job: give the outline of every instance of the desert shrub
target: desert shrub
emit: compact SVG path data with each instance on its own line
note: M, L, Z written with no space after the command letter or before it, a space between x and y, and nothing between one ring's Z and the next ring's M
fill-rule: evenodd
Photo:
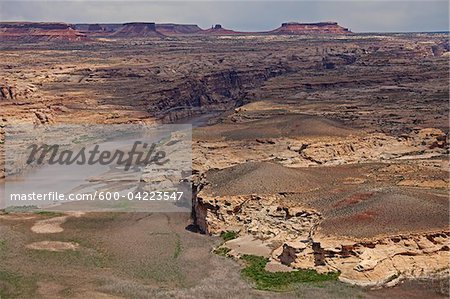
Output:
M237 232L231 231L225 231L221 233L220 236L225 242L233 239L237 238L238 234Z
M297 270L290 272L269 272L264 269L269 260L263 257L251 255L245 255L241 258L246 262L247 266L243 269L241 273L243 277L253 282L256 288L262 290L278 291L289 290L293 284L299 283L318 282L333 280L337 280L339 273L335 272L330 272L325 274L321 274L314 270Z

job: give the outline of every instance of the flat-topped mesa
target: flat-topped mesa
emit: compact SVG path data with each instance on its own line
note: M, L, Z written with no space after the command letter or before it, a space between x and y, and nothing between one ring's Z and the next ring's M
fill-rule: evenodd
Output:
M133 27L134 28L139 29L143 29L147 30L156 31L156 24L153 22L132 22L130 23L124 23L123 26Z
M103 31L104 29L98 24L89 24L88 29L87 27L87 31Z
M289 22L285 22L287 23L282 23L281 27L269 32L275 34L290 34L294 35L299 34L348 34L352 32L348 29L341 26L336 22L327 22L307 23Z
M153 22L147 23L149 22L135 22L131 23L126 23L115 32L111 36L118 37L163 37L164 35L156 31L156 24Z
M165 35L176 35L191 34L195 34L201 32L202 30L198 25L192 24L179 24L169 23L166 23L162 24L156 24L156 31L161 33Z
M13 41L34 42L60 40L77 41L90 40L97 37L126 38L144 38L183 35L210 35L214 36L229 35L293 35L316 34L348 34L352 32L335 22L300 23L294 22L290 22L282 23L281 27L271 31L261 32L246 32L236 31L224 28L221 24L216 24L205 30L194 24L180 24L170 23L156 24L153 22L133 22L121 24L117 23L101 24L96 23L88 24L73 24L49 22L0 22L0 39L4 41Z
M54 30L60 30L72 28L73 30L73 26L71 24L61 23L57 23L51 22L47 23L33 22L9 22L7 23L0 23L0 28L4 28L25 29L33 29Z
M104 33L112 33L114 32L123 26L123 24L115 23L98 23L90 24L84 23L86 24L75 24L73 25L74 29L78 30L83 33L89 34Z
M0 23L0 40L5 41L39 42L46 41L53 41L57 40L66 41L75 41L88 40L87 36L75 29L72 24L60 23L51 23L29 22L6 22L4 23Z

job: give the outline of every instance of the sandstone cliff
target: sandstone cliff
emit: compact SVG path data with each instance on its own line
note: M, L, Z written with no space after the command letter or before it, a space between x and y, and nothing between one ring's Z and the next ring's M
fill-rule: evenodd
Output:
M129 38L133 37L135 38L146 37L161 37L165 36L157 31L156 32L156 27L155 23L125 23L125 24L111 35L114 37Z
M299 34L347 34L352 32L346 28L342 27L336 22L329 22L309 23L305 23L287 22L289 23L284 23L278 28L269 33L276 34L296 35Z
M165 35L181 35L192 34L196 34L202 31L202 30L198 25L192 24L181 24L165 23L163 24L156 24L156 31L157 31Z
M0 38L7 40L17 40L33 42L55 40L65 40L76 41L87 40L86 36L95 37L108 37L133 38L156 37L184 35L284 35L321 34L346 34L351 33L348 29L340 26L335 22L305 23L283 23L282 26L274 30L265 32L242 32L224 28L219 23L208 29L202 29L198 26L194 24L179 24L169 23L157 24L150 22L138 22L119 24L97 24L99 23L87 24L45 23L31 22L11 22L9 23L0 23ZM436 52L441 51L436 48Z
M13 23L0 23L0 40L5 41L35 42L56 41L79 41L88 40L87 36L74 28L73 25L62 23L41 23L19 22Z

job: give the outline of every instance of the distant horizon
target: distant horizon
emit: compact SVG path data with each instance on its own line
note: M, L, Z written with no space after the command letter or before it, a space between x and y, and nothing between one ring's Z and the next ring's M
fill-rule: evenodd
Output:
M391 34L414 33L449 33L450 29L445 30L423 31L356 31L349 28L341 25L340 21L330 20L312 21L308 22L290 21L284 21L280 23L278 27L275 27L267 30L253 31L244 30L237 28L228 27L218 23L211 24L209 27L203 27L198 24L194 23L166 22L142 21L137 21L109 22L80 22L72 23L74 22L54 21L31 21L27 20L21 21L16 20L6 21L0 20L0 24L3 23L62 23L70 25L84 25L97 24L101 25L112 24L142 23L153 23L157 25L169 24L184 25L197 26L203 30L208 29L218 24L222 26L223 28L239 32L248 33L254 33L270 31L279 27L284 23L316 24L319 23L336 23L340 26L347 28L352 32L350 33L359 34L373 33L384 34Z
M284 22L296 22L305 23L333 21L354 32L361 33L381 32L385 33L408 32L449 32L449 16L448 1L436 0L425 1L405 0L390 2L384 0L336 1L218 1L211 0L195 1L88 1L84 0L70 1L20 1L0 0L0 22L61 22L73 24L146 22L188 24L195 24L202 28L209 28L215 24L220 24L225 28L248 32L267 31L278 27Z

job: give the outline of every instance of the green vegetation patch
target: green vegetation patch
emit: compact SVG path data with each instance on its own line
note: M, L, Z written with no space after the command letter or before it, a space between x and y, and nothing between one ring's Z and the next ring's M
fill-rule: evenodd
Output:
M7 271L0 270L0 298L4 299L9 298L33 298L37 288L36 282L30 278L26 278L21 275L17 274Z
M325 274L320 274L314 270L298 270L290 272L269 272L264 269L269 260L263 257L251 255L245 255L240 258L246 262L247 266L241 272L243 277L255 283L255 287L260 290L281 291L285 291L291 289L294 284L301 283L322 282L324 281L337 280L339 273L337 272L332 272Z
M231 250L230 248L224 247L219 247L214 250L214 253L220 256L222 256L226 257L227 255Z
M176 259L181 255L182 251L182 246L180 238L177 233L177 238L175 246L174 255L173 254L174 259Z
M5 213L26 213L31 212L37 209L38 207L34 205L29 205L25 206L14 206L6 207L4 210Z
M81 251L77 250L67 250L59 252L56 252L44 250L28 250L27 253L32 259L41 261L50 267L53 266L61 266L66 267L75 265L90 268L103 268L107 267L110 261L109 261L108 257L103 254L91 249L86 249Z
M64 213L52 211L36 211L33 213L44 216L53 217L64 216Z
M64 226L67 230L77 230L82 231L89 230L102 229L111 225L116 221L120 221L119 216L124 214L119 212L106 212L102 213L94 213L91 215L87 215L83 217L77 218L72 217L68 219Z
M7 241L3 239L0 239L0 252L4 251L6 249L7 245Z
M221 233L220 236L225 242L230 240L235 239L238 237L238 233L233 231L225 231Z

